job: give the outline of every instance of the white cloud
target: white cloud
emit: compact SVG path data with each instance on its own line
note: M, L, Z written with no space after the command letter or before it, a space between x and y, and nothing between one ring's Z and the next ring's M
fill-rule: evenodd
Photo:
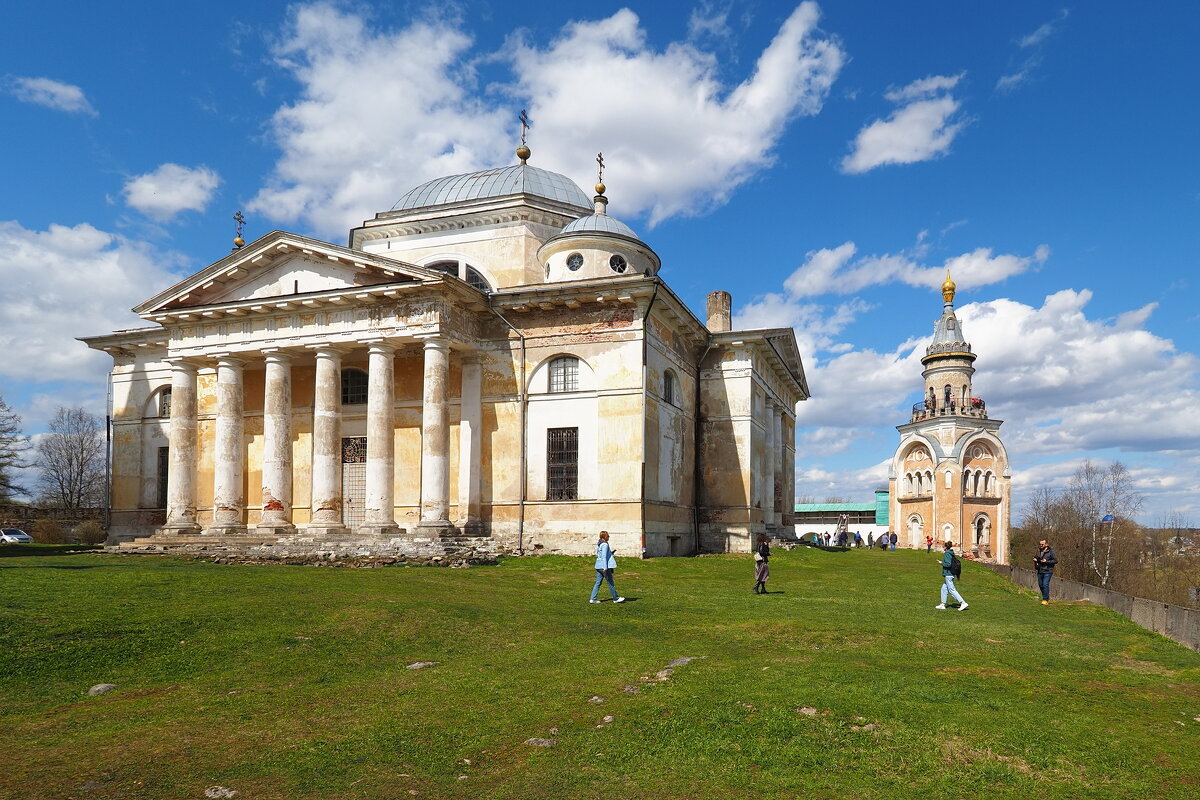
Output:
M128 205L158 222L166 222L184 210L203 211L222 180L217 173L205 166L190 168L167 162L151 172L133 177L126 181L123 191Z
M97 113L80 87L45 77L12 77L4 82L4 89L21 101L69 113L79 113L95 117Z
M996 90L1007 94L1029 80L1042 62L1043 45L1058 29L1069 13L1066 9L1062 9L1056 18L1041 25L1031 33L1019 38L1016 43L1021 50L1028 51L1023 57L1020 64L1013 71L1003 75L997 81Z
M961 105L950 93L964 76L960 74L953 76L929 76L897 89L891 89L884 95L888 100L902 105L886 119L877 119L861 129L854 140L852 150L841 162L842 171L849 174L860 174L880 166L892 164L907 164L930 160L945 154L966 123L958 115Z
M1049 247L1040 244L1031 257L1011 254L995 254L991 248L981 248L949 258L939 265L925 266L917 260L927 249L921 237L916 248L898 253L857 257L857 246L851 241L834 248L809 251L804 262L785 280L784 287L791 299L827 294L850 294L871 286L892 283L902 283L916 287L935 287L941 284L948 269L959 284L975 288L996 283L1044 263L1049 256Z
M683 41L659 50L649 46L637 15L626 9L600 20L571 22L545 47L517 32L500 54L473 54L471 37L452 21L420 21L398 30L380 29L357 16L322 3L299 7L275 53L277 61L301 83L304 99L275 113L272 132L284 151L272 177L249 207L283 223L303 220L331 236L392 205L405 191L430 178L511 163L516 136L510 94L525 99L535 126L530 137L534 165L569 174L585 187L593 182L594 153L605 151L613 214L626 217L646 213L652 225L673 215L700 214L724 202L736 187L772 161L772 150L790 120L818 112L845 58L839 43L818 31L819 8L807 1L793 11L758 60L752 75L736 86L724 86L717 77L717 57ZM476 88L472 58L483 57L508 72L510 83L489 94Z
M127 310L179 278L168 271L176 259L87 224L69 227L52 223L45 231L29 230L14 221L0 222L0 284L6 288L0 295L0 353L0 377L31 383L59 380L100 381L112 362L105 354L90 350L73 337L106 333L113 330L147 324Z

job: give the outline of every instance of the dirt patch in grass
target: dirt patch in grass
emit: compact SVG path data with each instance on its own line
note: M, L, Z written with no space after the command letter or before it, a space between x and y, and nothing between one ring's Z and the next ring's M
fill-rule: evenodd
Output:
M1129 670L1143 674L1168 675L1173 675L1175 671L1153 662L1136 659L1125 656L1120 660L1112 664L1112 668L1117 669Z
M966 675L977 677L997 678L1007 681L1015 682L1024 680L1029 676L1015 670L986 666L971 667L967 666L944 666L933 669L935 675L943 676Z

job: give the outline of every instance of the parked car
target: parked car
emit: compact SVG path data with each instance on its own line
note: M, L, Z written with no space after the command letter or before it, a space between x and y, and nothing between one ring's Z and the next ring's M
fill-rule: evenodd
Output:
M0 543L6 544L15 543L33 543L32 538L25 532L15 528L5 528L0 531Z

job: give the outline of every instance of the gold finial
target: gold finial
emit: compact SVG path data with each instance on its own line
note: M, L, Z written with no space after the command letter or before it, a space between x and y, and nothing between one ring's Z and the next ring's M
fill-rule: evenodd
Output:
M527 137L527 130L531 127L531 123L525 109L522 109L518 118L521 124L522 129L520 146L517 148L516 153L522 164L526 163L530 156L531 152L526 143Z
M602 152L597 154L596 161L598 165L598 181L595 187L596 193L599 195L603 195L606 189L605 185L603 181L604 161Z
M237 222L236 233L233 243L235 245L234 250L239 249L245 245L245 241L242 235L245 222L245 219L240 210L232 217Z
M949 269L947 269L946 279L942 285L942 292L945 304L949 304L953 303L956 290L956 283L951 279Z

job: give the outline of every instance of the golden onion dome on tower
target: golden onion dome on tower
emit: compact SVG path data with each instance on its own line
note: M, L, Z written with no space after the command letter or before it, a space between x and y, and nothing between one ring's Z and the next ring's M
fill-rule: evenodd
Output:
M949 304L953 302L956 290L956 285L950 276L949 270L948 269L946 279L943 283L941 288L944 300L945 303Z

